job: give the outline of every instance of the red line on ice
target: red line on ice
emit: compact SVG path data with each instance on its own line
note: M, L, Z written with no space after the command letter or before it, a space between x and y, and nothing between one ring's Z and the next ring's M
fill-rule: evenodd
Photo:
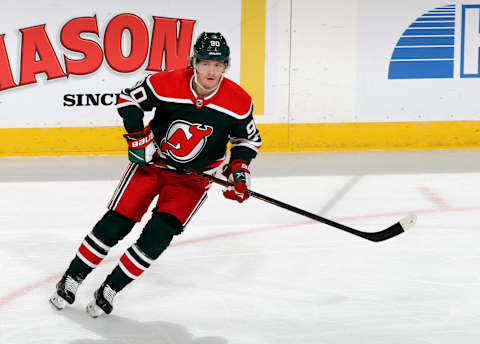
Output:
M277 225L259 228L236 232L230 232L193 239L185 240L173 243L169 246L172 247L186 245L211 240L242 235L261 231L285 228L304 225L312 223L311 221L293 224ZM19 289L0 298L0 309L14 300L29 293L34 290L45 286L52 283L52 293L53 291L53 284L59 280L63 273L63 272L45 278L24 286L19 287ZM120 254L119 256L111 257L104 260L105 263L114 261L118 261L121 256Z
M306 221L300 223L268 226L260 228L253 229L235 232L230 232L207 236L194 239L190 239L172 243L171 247L193 244L200 242L242 235L264 231L277 229L288 228L319 223L314 221ZM27 294L36 289L41 288L51 283L53 292L53 284L61 278L63 272L45 278L19 288L18 290L10 293L0 298L0 309L18 298ZM434 209L416 210L414 214L438 213L456 211L466 211L479 210L480 206L471 206L473 207L468 207L441 209ZM405 215L409 212L392 212L389 213L354 216L338 218L336 220L340 221L345 220L351 220L367 218L372 218ZM104 260L105 263L119 260L120 256L115 257L111 257Z
M451 208L451 207L446 200L442 198L430 188L426 187L418 187L417 190L418 190L423 194L425 195L427 199L428 199L440 209L445 210L447 210Z

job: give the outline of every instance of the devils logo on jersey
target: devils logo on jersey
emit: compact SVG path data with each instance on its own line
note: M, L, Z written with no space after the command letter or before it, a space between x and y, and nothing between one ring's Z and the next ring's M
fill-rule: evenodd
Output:
M162 140L160 146L161 151L168 154L173 160L184 163L191 161L199 155L207 143L207 138L213 133L213 128L204 124L193 124L183 120L175 120L170 126L167 131L166 135Z

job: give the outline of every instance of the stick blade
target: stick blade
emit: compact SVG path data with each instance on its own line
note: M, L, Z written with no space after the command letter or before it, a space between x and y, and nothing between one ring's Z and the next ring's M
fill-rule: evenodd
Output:
M369 233L363 237L371 241L378 242L384 241L394 237L404 232L410 228L415 224L417 218L415 214L411 214L406 216L396 223L388 228L379 232Z
M405 231L409 229L416 223L417 217L415 214L410 214L400 220L399 222L403 229Z

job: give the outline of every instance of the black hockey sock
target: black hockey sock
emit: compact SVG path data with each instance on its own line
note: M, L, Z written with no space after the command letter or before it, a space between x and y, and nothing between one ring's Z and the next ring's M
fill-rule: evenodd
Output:
M154 213L152 217L148 222L142 232L136 244L132 245L124 254L121 258L117 266L107 278L106 282L111 288L117 292L121 290L132 281L140 276L169 245L174 235L181 232L182 226L180 222L172 215L165 213Z
M133 244L122 256L118 264L109 276L107 277L106 282L114 291L118 292L135 279L139 277L146 269L148 269L153 261L149 258L140 250L136 244Z
M154 212L151 218L145 226L136 244L142 252L144 252L146 256L153 260L157 259L160 255L169 245L174 235L180 234L182 232L183 226L177 218L168 213L158 212Z
M135 224L135 221L128 218L112 210L108 210L99 222L93 227L92 233L107 246L112 247L114 246L121 240L131 231Z
M69 276L73 277L76 281L81 281L86 278L86 276L94 269L85 263L77 256L75 256L73 260L71 262L66 272Z
M128 234L134 226L135 222L113 211L109 210L95 226L91 232L87 234L84 240L78 249L75 257L67 270L67 274L78 280L83 280L105 257L110 249Z

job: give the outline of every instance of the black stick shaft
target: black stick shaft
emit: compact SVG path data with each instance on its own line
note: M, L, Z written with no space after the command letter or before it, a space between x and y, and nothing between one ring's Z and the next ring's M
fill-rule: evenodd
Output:
M404 230L399 222L398 222L384 230L377 232L363 232L328 219L312 213L294 206L248 189L247 192L250 196L298 214L344 231L371 241L377 242L385 240L404 232ZM175 162L168 161L160 157L156 157L156 161L176 168L177 170L193 174L207 179L224 187L232 186L234 185L227 181L186 166L183 166Z

